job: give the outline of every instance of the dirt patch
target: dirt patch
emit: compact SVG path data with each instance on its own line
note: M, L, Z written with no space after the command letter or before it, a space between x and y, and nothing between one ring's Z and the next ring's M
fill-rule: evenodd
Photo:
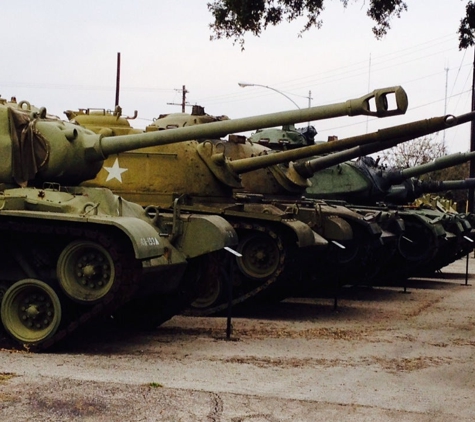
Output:
M413 281L404 295L402 287L349 288L342 291L335 311L332 297L310 298L293 298L276 305L236 311L232 320L233 329L231 341L226 340L226 318L176 316L156 330L147 333L113 329L107 326L75 336L51 352L39 354L0 350L0 420L70 421L160 421L271 422L347 420L356 421L402 420L412 422L475 421L475 370L473 363L475 328L473 313L475 289L460 286L465 260L452 264L450 277Z

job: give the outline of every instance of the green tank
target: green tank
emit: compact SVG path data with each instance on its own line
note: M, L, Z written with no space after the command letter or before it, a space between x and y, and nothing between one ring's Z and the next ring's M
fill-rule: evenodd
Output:
M421 255L421 259L415 260L411 271L417 275L427 275L439 270L471 252L474 246L475 234L473 218L470 214L459 213L429 206L425 202L418 205L412 205L416 199L426 193L433 193L448 190L467 189L475 186L475 180L471 179L456 181L442 181L421 180L416 177L438 170L461 164L475 158L475 153L456 153L439 158L431 162L411 168L402 170L396 169L392 170L382 169L375 164L371 159L361 159L358 164L364 173L370 176L378 187L379 197L383 196L385 202L395 208L400 206L408 218L424 220L433 227L443 227L445 235L440 234L425 248L415 248L419 250L424 250L428 252ZM415 233L412 237L417 240L412 243L420 244L419 236Z
M237 244L237 234L228 222L218 216L202 215L180 215L178 207L151 217L140 205L126 201L107 189L80 187L76 183L93 176L101 169L104 157L100 151L100 144L108 139L76 125L47 117L44 109L32 113L7 105L0 105L0 142L4 164L0 169L2 188L0 195L0 228L4 241L1 246L2 275L0 285L2 327L12 340L8 345L33 350L44 350L68 336L80 326L103 316L114 314L135 300L147 303L155 311L147 315L151 323L158 323L178 312L195 297L196 283L202 275L207 262L213 254Z
M292 111L166 131L116 136L106 136L47 115L45 108L31 113L10 105L0 105L0 144L4 165L0 167L0 181L3 190L0 196L0 229L6 241L2 243L1 314L2 326L17 345L30 349L43 350L70 334L77 328L100 317L113 314L122 317L139 312L138 319L153 319L152 324L168 318L194 297L203 280L212 280L214 271L223 271L222 250L236 245L238 240L232 223L215 212L207 212L205 204L187 210L185 198L179 198L184 192L166 194L167 206L146 208L115 195L108 189L77 185L99 175L108 156L147 147L179 143L187 155L191 139L222 136L230 132L252 130L268 125L285 124L348 114L389 115L406 111L407 99L402 88L392 88L340 104L313 108L299 112ZM280 270L281 259L286 253L273 231L266 227L262 238L257 238L262 231L259 226L252 234L277 268L269 267L266 257L260 258L261 250L257 251L259 263L251 263L263 290L263 277ZM293 219L290 212L279 212L277 217L270 212L260 220L286 228L299 247L314 246L325 247L327 242L306 226ZM121 178L123 171L115 162L111 167L104 166L107 175L105 182ZM197 154L183 169L168 167L178 177L194 168L199 159ZM398 110L388 110L386 98L388 94L396 94ZM252 208L252 204L233 203L228 210L248 207ZM226 159L212 156L212 160L227 167ZM377 110L373 112L368 102L376 99ZM139 165L135 171L145 177L143 165ZM165 160L178 156L165 153Z
M282 139L291 139L275 129L259 131L257 139L254 135L250 138L257 142L276 147L298 160L300 150L310 149L319 154L328 154L313 159L294 163L288 166L281 166L281 173L285 173L293 180L309 178L312 186L305 186L305 198L324 199L328 205L336 205L348 208L360 215L362 219L378 223L385 232L393 233L397 238L396 249L393 241L390 247L375 250L368 247L364 248L360 235L355 247L348 250L364 249L362 256L355 255L356 261L364 266L357 272L353 264L350 272L342 265L338 266L337 275L341 282L354 284L360 280L367 282L372 278L380 277L382 272L400 276L415 275L424 262L441 262L448 263L447 259L437 259L448 249L455 253L446 256L457 257L473 246L467 238L470 230L466 220L446 215L441 222L428 217L429 212L403 213L404 210L396 210L381 205L370 207L355 206L352 201L345 201L345 194L352 191L348 185L357 186L364 185L368 190L374 188L370 182L354 176L342 179L341 186L334 188L335 180L344 172L340 171L353 163L344 161L364 155L377 152L386 147L473 120L475 113L469 113L458 117L444 116L384 129L377 132L343 140L317 144L311 147L300 147L310 142L291 129L293 133L292 142L282 142ZM261 190L269 194L275 188L261 171L260 175L243 175L243 185L249 189L254 189L258 185ZM322 186L327 189L328 196L313 194ZM313 271L319 279L321 272L316 267ZM345 147L353 147L341 152L332 152ZM279 184L280 191L273 191L283 193L284 184ZM326 173L333 171L333 177L326 177ZM342 196L333 194L341 191ZM451 249L447 246L455 242ZM327 266L324 273L328 273ZM333 198L341 200L336 202ZM358 204L362 202L353 201Z
M395 204L406 204L413 201L424 192L437 191L448 187L466 189L474 182L470 181L458 181L439 183L418 180L413 177L425 173L459 164L473 158L473 153L458 153L438 159L431 163L403 170L388 170L378 165L377 160L363 155L378 151L378 146L366 145L362 147L318 158L304 165L311 167L310 172L319 171L311 178L312 184L306 191L306 196L330 201L339 200L338 204L344 204L363 214L375 211L400 215L405 224L405 233L399 245L397 257L385 273L405 277L437 270L466 254L473 248L473 236L468 216L456 215L426 208L412 209L407 206L402 209ZM281 150L283 144L274 137L267 136L267 131L261 131L254 135L254 140L258 142L263 138L266 144ZM473 113L457 117L458 125L473 119ZM298 147L304 143L300 141L286 144L286 148ZM343 159L351 159L360 156L359 160L343 162ZM399 135L395 134L395 144ZM338 165L328 166L333 163Z

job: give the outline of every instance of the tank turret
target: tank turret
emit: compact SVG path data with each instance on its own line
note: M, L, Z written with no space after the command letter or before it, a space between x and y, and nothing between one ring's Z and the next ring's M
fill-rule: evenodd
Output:
M161 130L174 129L176 128L220 121L230 119L226 116L212 116L206 113L203 106L193 105L191 114L183 113L162 114L158 118L154 119L153 123L147 126L145 130L147 132Z
M302 193L309 185L308 179L315 172L321 169L360 155L381 150L400 142L404 142L413 138L464 123L475 116L464 115L459 117L447 116L423 120L379 130L373 133L357 136L334 142L312 145L287 151L273 152L266 147L248 142L244 137L230 136L228 143L220 140L190 141L183 148L160 146L118 155L111 158L95 180L87 185L107 185L113 190L132 195L136 192L130 199L145 204L156 203L179 194L203 196L222 196L229 193L233 189L242 189L262 194L274 194ZM333 154L302 162L295 162L304 158L336 151L340 151L349 148L339 154ZM126 178L112 177L111 172L116 171L129 171ZM170 182L164 182L172 170L176 170L183 166ZM218 123L196 126L197 129L213 126ZM140 174L131 174L129 169L140 169ZM270 171L274 177L265 176ZM276 166L288 162L286 166ZM191 165L195 170L189 171Z
M269 147L275 150L282 150L295 148L315 144L315 137L317 132L314 126L310 125L303 128L296 128L295 125L282 126L282 129L272 128L263 130L259 130L251 135L249 139L253 142Z
M455 117L451 115L422 120L378 130L377 132L356 136L336 141L327 142L280 152L256 159L252 158L241 160L237 163L231 161L231 166L237 171L257 169L259 162L267 161L270 165L274 159L277 165L279 155L287 157L292 161L301 160L306 157L315 155L319 157L306 161L292 162L286 167L281 166L279 170L281 174L280 179L286 181L280 185L289 190L306 189L306 195L311 197L314 189L318 190L326 181L326 177L320 177L320 171L361 156L365 154L371 154L406 141L468 122L475 119L475 113L470 113ZM243 184L245 188L259 182L257 174L243 177ZM333 194L333 189L329 188L329 195ZM229 154L234 160L239 157ZM271 193L270 188L264 193ZM307 180L311 180L311 187Z
M353 209L365 207L390 207L404 219L406 230L399 252L399 259L393 260L393 265L386 270L387 274L406 276L435 271L473 250L473 235L470 222L464 215L457 215L423 207L414 208L409 206L400 209L396 205L408 205L425 192L439 191L444 188L457 189L466 189L474 182L430 182L418 180L414 177L433 171L457 165L474 158L474 153L456 153L423 165L401 170L397 169L393 170L380 166L378 160L364 155L355 161L342 162L335 166L322 169L311 178L312 184L306 191L306 196L320 199L345 201ZM315 160L327 163L338 158L339 152ZM457 121L462 122L473 119L472 112L457 118ZM347 155L351 152L346 150L341 156Z
M5 99L0 97L0 105L2 105L26 111L38 111L39 109L33 106L27 101L23 100L18 102L16 97L12 97L9 101Z
M428 192L429 186L428 182L423 183L414 178L430 172L451 167L475 159L475 152L451 154L437 159L431 162L405 169L387 169L379 165L379 161L361 154L357 161L343 163L337 168L327 167L307 190L307 195L322 198L344 199L354 203L371 204L380 201L385 201L397 204L404 204L412 202L421 194ZM457 122L464 123L467 118L471 118L472 113L457 117ZM451 189L462 189L467 188L463 183L456 186ZM330 160L331 156L327 158L323 157L321 161ZM349 153L343 152L342 156ZM435 189L435 183L431 184Z
M133 128L130 124L129 120L133 120L137 117L138 113L136 110L132 116L122 116L122 109L120 106L116 106L114 110L109 110L97 108L81 108L77 110L67 110L64 112L70 122L78 124L98 134L106 136L116 136L137 133L141 133L142 131Z

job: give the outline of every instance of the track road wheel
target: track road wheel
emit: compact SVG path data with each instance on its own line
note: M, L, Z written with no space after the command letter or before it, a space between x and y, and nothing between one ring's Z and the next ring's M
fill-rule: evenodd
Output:
M201 264L195 272L199 274L195 278L195 289L196 293L195 298L191 305L192 308L201 310L209 308L221 303L225 295L225 281L226 275L224 272L228 264L226 263L227 257L221 253L215 252L202 257L198 264Z
M223 288L221 279L212 278L202 283L204 284L200 290L199 295L191 304L192 307L198 309L205 309L213 306L218 303L222 295L222 288Z
M115 278L115 263L108 251L100 245L92 241L76 240L67 245L60 255L57 265L57 274L61 287L68 297L77 302L83 304L93 304L98 302L106 296L111 290L114 284Z
M1 320L6 331L17 341L23 344L36 345L50 338L56 333L61 321L61 306L59 298L53 289L48 285L41 281L33 279L26 279L17 282L10 287L5 293L2 301L1 310Z
M256 280L268 278L280 267L281 259L283 253L282 246L279 242L277 236L272 233L253 232L245 236L240 242L238 248L238 252L242 254L242 257L237 259L238 267L245 276Z

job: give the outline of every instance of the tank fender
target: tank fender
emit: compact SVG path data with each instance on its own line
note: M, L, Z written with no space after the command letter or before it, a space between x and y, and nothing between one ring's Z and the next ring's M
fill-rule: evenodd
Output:
M223 249L225 247L235 247L238 243L238 236L231 224L220 216L212 215L182 214L180 218L183 224L181 234L177 236L174 242L174 246L184 254L188 258L192 258Z
M165 250L164 239L161 239L157 230L150 224L140 219L133 217L129 217L93 216L86 217L54 212L13 210L1 210L0 216L5 217L9 216L17 218L24 218L30 220L35 219L47 221L50 220L84 224L88 223L102 225L113 226L117 228L121 231L128 237L132 244L136 258L142 260L159 257L165 255Z
M350 224L345 220L338 216L334 215L331 215L323 219L322 224L323 233L327 239L335 240L336 241L353 240L353 230Z
M297 245L301 248L310 246L325 247L328 245L328 241L310 228L307 224L298 220L282 220L281 222L285 225L291 228L297 238Z
M405 212L400 214L404 220L414 220L425 227L429 229L433 235L438 238L443 238L446 236L446 232L443 226L440 222L436 222L432 221L427 217L419 213L414 212Z
M122 231L130 240L134 249L135 257L140 260L148 259L158 257L164 255L165 251L165 245L156 228L144 221L133 217L111 217L101 218L101 216L91 216L86 219L92 223L113 225Z

